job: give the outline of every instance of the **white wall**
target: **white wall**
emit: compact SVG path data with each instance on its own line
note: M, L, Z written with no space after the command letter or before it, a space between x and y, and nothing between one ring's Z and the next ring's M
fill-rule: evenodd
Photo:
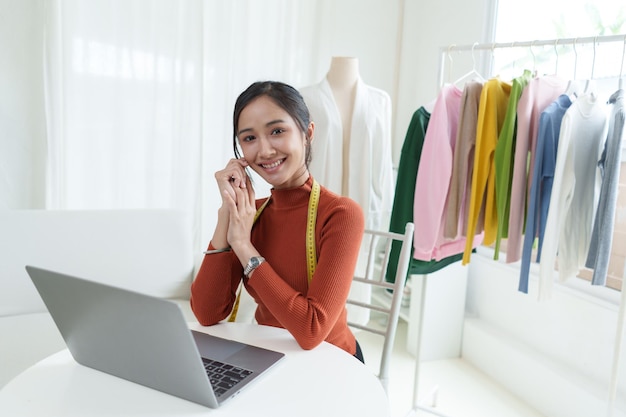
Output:
M462 45L491 41L491 13L495 0L455 0L433 1L405 0L403 31L399 68L400 80L396 97L394 146L394 157L397 162L399 158L400 148L413 112L420 106L434 100L439 89L438 82L440 59L440 49L453 44ZM471 59L465 54L454 57L452 80L456 79L457 75L467 73L471 68Z
M319 2L322 7L318 16L318 20L322 26L321 34L322 38L318 43L320 56L328 58L322 59L318 68L317 81L325 76L332 56L353 56L359 59L360 75L367 84L380 88L391 94L393 90L396 56L396 46L398 42L398 32L399 8L398 1L364 0L325 0Z
M463 357L548 417L576 417L606 415L616 339L619 293L604 287L592 287L589 282L578 279L556 284L550 300L537 302L537 270L531 270L528 295L517 291L519 272L517 264L509 265L492 260L493 251L481 247L480 254L473 256L469 266L468 288L463 343ZM626 416L626 394L623 383L626 377L625 357L619 366L617 408L614 416Z
M42 69L43 55L42 43L43 35L43 8L44 0L32 0L24 1L0 0L0 208L43 208L45 203L45 190L43 186L45 173L45 128Z

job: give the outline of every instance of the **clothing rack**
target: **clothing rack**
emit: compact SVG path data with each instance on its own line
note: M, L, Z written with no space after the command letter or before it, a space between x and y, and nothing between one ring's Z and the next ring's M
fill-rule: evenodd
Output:
M532 53L532 48L538 46L551 46L555 47L567 45L573 46L574 48L578 45L593 45L605 43L623 42L626 46L626 35L623 34L619 35L597 36L589 37L567 38L562 38L538 40L485 43L479 43L460 45L452 44L446 47L440 47L440 56L438 80L438 86L443 85L444 79L444 72L446 64L446 60L452 51L461 52L488 51L493 52L497 49L530 48ZM620 78L622 73L620 69Z
M562 38L542 40L534 40L507 42L479 43L460 45L453 44L440 48L440 57L438 81L438 86L442 86L444 82L444 72L447 58L452 51L471 52L475 67L476 62L473 53L478 50L493 52L497 49L508 48L530 48L532 54L532 48L536 46L554 46L556 51L556 46L571 45L575 49L577 45L594 45L594 61L596 44L616 42L624 42L623 50L626 51L626 35L617 35L569 38ZM425 298L427 287L428 274L421 275L421 283L419 307L419 315L417 325L417 334L416 357L414 379L413 405L407 416L414 416L419 410L427 413L441 417L450 417L439 412L432 407L421 405L418 396L420 369L420 356ZM614 411L617 389L619 366L626 313L626 288L622 288L618 316L610 384L607 402L607 417L612 417ZM621 89L622 85L621 79L623 74L624 52L623 53L619 76ZM625 264L623 279L626 280L626 266ZM436 396L436 386L432 394Z

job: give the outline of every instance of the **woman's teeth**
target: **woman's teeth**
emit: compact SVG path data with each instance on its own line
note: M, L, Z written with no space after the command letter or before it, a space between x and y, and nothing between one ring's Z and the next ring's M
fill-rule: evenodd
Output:
M282 164L283 160L279 160L271 164L261 164L262 167L266 169L269 169L274 168Z

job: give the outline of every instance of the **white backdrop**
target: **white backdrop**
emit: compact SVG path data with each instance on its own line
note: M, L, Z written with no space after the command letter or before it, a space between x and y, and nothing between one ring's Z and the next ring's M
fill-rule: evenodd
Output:
M364 82L392 93L396 83L399 3L380 0L236 0L111 0L0 0L0 127L5 134L0 139L0 208L100 209L123 208L177 208L189 212L199 247L205 245L210 237L218 201L213 175L232 155L232 108L237 95L254 80L275 79L300 87L318 82L326 74L332 55L358 56ZM259 196L268 192L260 183Z
M270 1L204 2L199 0L111 1L56 0L45 3L44 66L48 156L46 196L48 209L131 208L177 208L188 212L194 220L194 230L206 230L201 213L212 216L215 196L212 173L223 165L232 154L232 108L236 95L252 81L264 78L275 78L298 84L311 77L306 71L315 55L308 52L315 39L315 20L303 18L315 14L310 2Z

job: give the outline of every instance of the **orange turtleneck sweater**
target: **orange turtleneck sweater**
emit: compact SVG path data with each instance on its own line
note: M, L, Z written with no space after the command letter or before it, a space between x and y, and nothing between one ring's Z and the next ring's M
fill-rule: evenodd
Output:
M303 349L312 349L323 341L336 345L353 355L356 350L355 337L347 325L347 315L345 304L350 288L364 229L364 217L361 207L350 198L338 196L322 186L319 201L315 234L316 252L319 260L311 283L307 284L306 250L305 239L308 204L312 183L311 176L303 186L291 189L271 191L271 200L254 225L251 234L251 242L266 260L255 271L252 277L244 280L244 285L257 304L255 316L258 323L287 329ZM243 269L233 251L206 255L191 288L191 306L199 322L203 325L213 325L223 320L230 314L236 297L236 292L243 275ZM256 200L257 208L264 200Z

